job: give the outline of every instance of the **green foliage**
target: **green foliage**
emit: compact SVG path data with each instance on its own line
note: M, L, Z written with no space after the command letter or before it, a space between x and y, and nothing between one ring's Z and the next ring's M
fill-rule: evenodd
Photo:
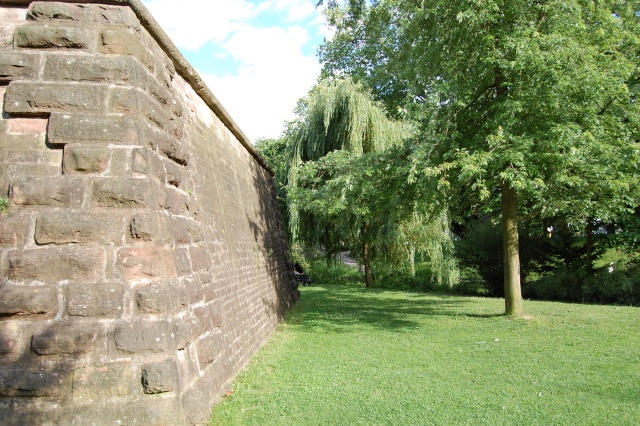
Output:
M638 8L633 2L580 0L539 2L504 0L460 2L383 0L374 2L351 0L343 6L330 1L329 20L338 33L321 51L326 75L349 75L369 88L384 102L388 111L417 122L422 132L412 160L415 178L432 181L448 204L450 213L460 220L480 212L495 214L503 193L518 195L521 218L563 217L573 227L583 227L594 218L608 221L621 216L640 203L637 196L640 128L640 107L638 103L638 50L640 46ZM507 197L504 213L513 211L515 197ZM507 252L512 260L519 256L516 250ZM514 230L503 237L513 239Z
M0 197L0 213L4 213L4 212L8 211L9 207L9 199L8 199L4 197Z
M501 315L501 300L370 290L328 284L302 288L301 300L271 339L232 383L233 393L212 411L211 425L273 426L302 425L529 425L633 425L640 416L637 393L640 371L638 367L639 308L565 304L530 301L527 308L533 320L509 320Z

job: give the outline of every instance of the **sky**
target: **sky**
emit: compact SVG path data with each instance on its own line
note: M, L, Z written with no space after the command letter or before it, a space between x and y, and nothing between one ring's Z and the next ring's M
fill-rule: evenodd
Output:
M316 55L318 46L331 35L320 10L315 8L316 0L142 0L146 7L195 69L249 139L254 142L260 138L276 138L281 135L286 121L294 118L293 112L299 98L305 96L317 80L321 68Z

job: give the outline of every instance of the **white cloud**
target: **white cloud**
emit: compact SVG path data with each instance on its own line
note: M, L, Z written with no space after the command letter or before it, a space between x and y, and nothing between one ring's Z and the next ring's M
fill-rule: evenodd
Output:
M178 3L174 0L148 0L144 3L164 30L178 47L190 50L196 50L209 41L217 43L223 42L230 34L244 26L243 21L252 17L255 8L245 0L208 1L204 0L182 0Z
M255 141L259 137L276 137L281 134L285 120L294 119L293 111L299 98L306 95L308 91L315 83L321 67L314 56L304 56L301 52L301 48L308 38L307 30L296 26L287 28L248 28L234 34L225 45L231 55L242 64L238 75L223 77L208 75L203 76L210 88L250 139Z
M277 137L282 133L284 121L293 119L293 111L299 98L305 96L316 81L321 68L314 54L304 55L305 46L313 40L318 43L318 35L322 34L324 23L315 7L317 0L266 0L257 3L243 0L183 0L177 5L175 0L144 0L145 4L169 36L187 57L198 54L198 49L212 41L221 52L210 57L212 63L223 58L235 60L237 72L232 75L215 75L211 73L199 72L209 87L247 136L254 141L260 137ZM282 16L283 21L279 23L273 19Z

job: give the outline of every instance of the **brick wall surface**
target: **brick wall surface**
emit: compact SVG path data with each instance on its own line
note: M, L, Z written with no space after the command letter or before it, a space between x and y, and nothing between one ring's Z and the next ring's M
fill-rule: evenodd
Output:
M289 271L288 249L277 206L271 177L227 122L174 66L175 60L138 12L141 5L62 2L0 3L0 195L9 197L10 208L0 216L0 414L1 424L86 425L176 425L205 423L211 408L228 389L229 382L263 344L297 296Z

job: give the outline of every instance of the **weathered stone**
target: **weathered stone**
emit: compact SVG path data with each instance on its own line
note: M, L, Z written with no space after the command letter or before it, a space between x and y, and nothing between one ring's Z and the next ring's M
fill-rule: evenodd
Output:
M108 166L109 160L109 150L105 148L91 148L75 145L66 145L64 151L63 170L64 174L95 174L105 172Z
M210 415L210 410L203 407L210 407L213 403L221 401L222 397L230 388L227 377L230 377L230 370L227 364L222 364L218 365L213 365L209 368L204 376L194 382L191 387L184 392L183 397L183 408L188 421L193 425L206 424Z
M170 278L176 276L175 259L172 249L154 246L141 247L126 248L119 251L118 256L118 262L117 266L124 279L131 280L146 278Z
M36 118L11 118L8 122L8 133L12 135L44 135L47 131L48 119Z
M127 148L121 148L111 147L110 155L109 168L109 177L116 178L131 177L128 169L128 162L129 152Z
M0 396L7 397L62 397L65 388L64 384L68 379L68 375L60 371L48 371L41 367L36 366L31 368L18 367L8 368L4 367L0 369Z
M144 241L163 242L170 243L174 240L170 236L166 216L159 214L153 213L151 214L138 214L133 217L130 223L130 234L131 238Z
M85 243L116 244L123 240L124 222L122 218L109 214L69 212L60 212L41 216L37 220L35 234L36 243L40 245L55 244Z
M113 25L124 25L139 28L140 24L135 15L129 7L118 7L96 4L83 4L79 5L60 2L33 2L30 7L27 15L28 19L33 20L71 21L101 23Z
M141 94L137 89L129 88L115 88L110 91L109 106L109 113L116 113L128 115L141 115L141 109L140 105L141 101Z
M110 28L102 31L100 38L100 44L97 50L101 53L112 54L131 55L140 61L148 69L153 72L155 68L155 61L149 51L142 43L140 33L130 28Z
M0 217L0 247L23 247L28 237L30 222L30 218L22 216L17 216L13 217Z
M55 425L111 425L144 426L148 425L159 426L172 426L185 425L184 416L174 397L170 399L149 397L145 402L135 402L129 399L118 399L114 400L106 399L97 401L93 400L91 404L77 405L63 413L60 421Z
M48 355L75 355L93 352L99 345L103 344L104 334L102 327L96 323L64 322L66 323L56 323L37 332L33 335L31 343L31 349L39 355L43 356Z
M37 315L41 315L49 317L55 316L58 310L58 301L57 288L53 286L30 286L14 284L4 281L0 281L0 316L4 317Z
M7 255L9 268L7 274L10 279L27 281L32 280L44 282L56 282L64 280L90 282L96 282L100 280L106 262L105 251L97 248L77 247L56 247L58 248L36 249L11 251Z
M82 144L136 145L140 145L139 128L139 123L137 120L125 117L109 117L94 115L53 113L49 121L48 143L55 145L60 145L77 143Z
M186 348L191 342L192 336L192 332L190 322L183 319L180 319L173 321L173 330L175 346L176 350L182 350Z
M137 62L130 57L105 57L91 56L51 55L46 58L43 76L45 80L50 80L54 81L59 80L73 82L102 82L110 84L138 84L138 73L142 72L146 73ZM2 56L0 56L0 72L2 69Z
M210 256L208 252L204 247L196 246L192 246L189 248L191 263L193 271L198 271L207 269L211 267L211 260Z
M175 360L170 359L159 363L146 364L142 368L142 384L145 394L155 394L175 391L178 387L179 376Z
M176 306L176 299L175 292L170 281L162 281L140 286L135 289L135 300L137 308L140 313L151 314L165 314L173 312Z
M0 356L13 358L20 353L20 345L21 335L20 331L16 325L11 323L7 324L6 321L0 329Z
M81 205L84 194L84 183L80 180L76 180L65 178L29 178L17 179L13 184L11 190L11 200L12 204L20 206L38 206L61 207L76 207Z
M183 189L186 189L182 186L185 179L186 170L181 166L171 161L166 161L164 165L166 174L166 182L170 185Z
M96 284L70 284L66 286L66 309L68 315L85 317L92 316L106 316L113 317L122 315L123 311L123 288L121 283L98 283Z
M141 149L137 148L132 151L132 165L131 167L133 172L137 173L148 174L150 170L149 166L148 157L149 153L147 149Z
M177 272L178 276L184 276L189 275L193 272L191 264L191 261L189 257L189 251L187 247L176 247L175 253L176 263Z
M96 113L104 111L104 100L108 90L106 86L90 85L74 85L73 90L69 90L69 86L64 84L50 84L36 83L29 81L12 81L7 88L5 102L5 112L12 114L22 114L29 115L56 112L73 112Z
M220 358L221 353L222 341L222 334L218 333L206 335L198 341L197 347L199 364L203 368Z
M39 58L38 56L24 53L20 53L8 51L0 51L0 81L10 81L20 79L30 79L35 77L38 70Z
M90 49L95 47L96 43L96 35L91 29L82 27L60 26L52 26L37 24L23 25L16 30L14 38L16 47L22 48L45 49Z
M74 399L92 399L96 398L100 399L106 395L110 397L122 397L132 394L131 385L133 382L133 370L131 364L117 363L110 364L85 367L76 369L73 374L73 395Z
M186 218L175 217L172 222L173 226L175 240L177 244L191 244L191 239L192 221Z
M164 132L155 131L148 129L146 133L145 137L149 144L155 148L157 148L160 153L170 159L182 165L188 165L190 158L190 154L184 148L177 139Z
M174 345L171 327L167 321L133 321L118 324L115 333L115 341L117 349L123 353L156 353L165 352L173 349Z
M165 204L166 195L159 185L147 179L104 179L102 180L95 180L93 186L93 201L94 205L102 207L144 208L142 207L156 208Z
M172 213L176 215L185 215L189 210L187 202L187 197L175 189L167 188L165 190L165 201L163 207L168 210Z

